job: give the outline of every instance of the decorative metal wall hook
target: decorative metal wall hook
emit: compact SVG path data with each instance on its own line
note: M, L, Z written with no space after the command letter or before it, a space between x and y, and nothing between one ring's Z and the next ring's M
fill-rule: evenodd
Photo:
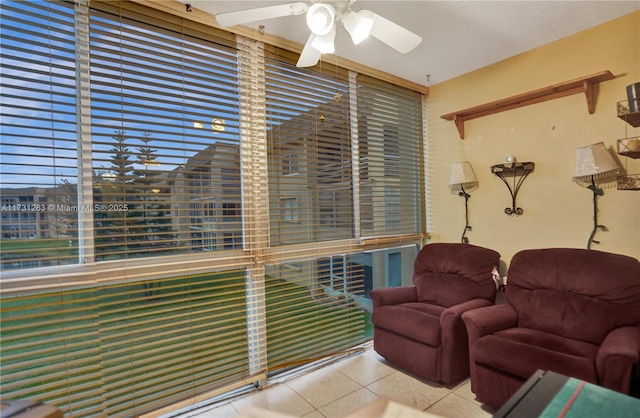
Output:
M505 214L510 215L519 215L523 214L523 209L517 206L516 201L518 193L525 179L533 170L534 166L534 162L514 162L491 166L491 172L500 178L507 187L512 199L512 205L504 210ZM510 176L512 180L511 183L507 180Z

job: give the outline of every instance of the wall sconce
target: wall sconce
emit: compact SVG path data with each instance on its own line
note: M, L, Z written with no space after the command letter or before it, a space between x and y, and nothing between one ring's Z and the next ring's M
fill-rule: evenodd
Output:
M587 248L590 249L593 242L599 245L599 241L594 240L594 236L598 229L606 231L606 226L598 224L598 217L597 198L605 193L595 184L604 180L617 174L619 167L609 150L605 147L603 142L598 143L583 147L577 149L576 164L576 169L573 180L581 186L585 186L593 192L593 216L594 226L588 241Z
M464 197L465 201L465 227L461 239L461 243L470 243L466 235L467 231L471 231L472 227L469 225L468 216L468 200L471 196L466 192L478 187L478 182L471 165L468 161L466 161L455 163L452 166L449 187L452 191L458 192L459 196Z
M515 158L511 155L507 155L504 164L499 164L491 166L491 172L500 178L507 187L512 199L512 206L504 209L505 214L510 215L522 215L524 210L516 205L516 198L522 184L526 178L534 169L534 162L516 162ZM512 177L512 184L509 184L508 177Z

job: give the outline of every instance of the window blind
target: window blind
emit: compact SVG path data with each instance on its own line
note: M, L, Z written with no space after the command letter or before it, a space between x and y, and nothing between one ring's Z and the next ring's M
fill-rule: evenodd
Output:
M307 248L307 254L317 254L318 247L325 248L329 256L290 260L265 265L266 339L268 371L273 374L326 355L333 354L365 340L368 315L363 307L353 302L353 296L365 294L361 279L363 270L350 265L345 254L336 254L337 249L327 249L336 240L348 240L354 237L352 158L348 79L344 70L325 64L320 68L300 69L280 50L265 59L269 205L270 244L277 254L286 257L278 248L314 243L316 251ZM332 279L341 281L340 291L331 287Z
M96 261L223 252L243 249L241 185L240 181L239 88L236 46L224 34L162 14L153 14L138 5L124 2L100 4L91 10L91 91L94 201L115 209L94 219ZM248 323L244 269L196 273L183 268L187 274L128 276L126 285L106 285L101 290L101 328L105 390L105 410L109 416L132 416L228 385L232 387L250 376L247 331Z
M77 151L76 82L74 18L72 5L62 2L2 2L2 64L0 68L0 80L2 92L2 111L1 116L2 140L0 158L0 186L2 190L2 233L1 248L2 270L62 265L78 262L77 211L72 210L77 207L78 159Z
M111 285L100 288L98 303L103 376L104 403L103 414L107 416L136 416L226 385L232 386L250 376L248 367L247 316L245 305L245 271L226 271L217 273L197 274L134 282L123 285Z
M359 304L356 298L364 298L364 264L353 261L356 256L344 254L270 265L265 266L267 345L267 356L269 372L274 373L315 360L321 357L338 353L364 341L372 336L368 327L370 318L363 304Z
M350 129L349 96L348 84L343 70L331 73L327 68L324 72L307 70L298 68L277 55L273 54L265 60L267 129L269 145L269 198L271 245L284 245L352 238L354 236L352 186L352 155Z
M359 158L361 235L365 237L421 233L420 202L422 194L423 163L422 146L423 131L421 94L361 74L357 79L358 132Z
M181 25L162 22L157 25L146 23L149 19L133 10L116 10L108 6L104 11L94 9L91 16L91 96L94 187L94 201L102 210L94 215L96 257L97 261L242 248L242 237L238 121L238 82L235 50L209 34L188 34Z
M1 111L0 194L2 198L2 234L1 245L2 271L58 266L78 263L79 252L77 199L78 164L76 48L80 48L75 32L74 5L67 2L6 2L0 3L2 46L0 72ZM1 307L0 350L2 382L0 389L3 398L32 399L54 403L73 415L98 416L103 408L102 371L100 365L101 352L99 341L97 299L94 289L78 289L65 293L32 292L16 297L3 296ZM0 288L7 286L3 277Z
M2 384L0 390L3 399L25 399L51 403L64 411L66 416L101 416L104 405L103 371L101 366L102 354L100 340L98 299L94 289L81 289L73 291L50 293L34 293L19 297L2 297L0 355Z

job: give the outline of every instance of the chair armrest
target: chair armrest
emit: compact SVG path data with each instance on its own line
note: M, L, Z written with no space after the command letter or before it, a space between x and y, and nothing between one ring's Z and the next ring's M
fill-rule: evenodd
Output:
M484 307L492 306L491 302L484 299L473 299L447 308L442 312L441 317L441 326L445 326L445 324L450 323L462 317L462 314L468 311Z
M468 338L466 329L461 317L463 313L473 309L477 309L482 307L491 306L491 302L484 299L473 299L445 309L440 316L440 326L441 352L446 354L441 355L441 378L443 382L450 383L464 376L468 376L469 372L469 357Z
M415 302L417 301L417 289L413 286L401 286L403 287L385 288L375 289L370 291L370 295L374 308L386 305L393 305L402 303Z
M476 340L486 335L494 333L501 330L516 327L518 322L517 313L510 304L500 304L471 310L463 313L462 318L466 326L470 345Z
M601 345L596 358L596 368L600 384L604 387L624 393L629 393L630 384L633 365L640 362L640 327L627 326L618 328L613 330L606 336Z

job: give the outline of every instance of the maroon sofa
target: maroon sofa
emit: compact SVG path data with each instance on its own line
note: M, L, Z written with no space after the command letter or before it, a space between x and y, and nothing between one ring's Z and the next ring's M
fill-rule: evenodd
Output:
M496 287L491 275L492 269L499 264L500 254L493 250L469 244L455 243L434 243L423 246L414 263L413 286L377 289L370 291L373 304L374 350L391 363L420 376L436 381L451 383L468 376L469 370L467 335L461 316L467 310L491 305L495 302Z
M505 297L506 303L476 310L462 314L469 336L471 367L471 388L477 400L494 409L500 408L536 370L548 370L587 381L620 392L629 393L631 380L640 358L640 262L632 257L585 249L552 248L521 251L513 257L509 267Z

